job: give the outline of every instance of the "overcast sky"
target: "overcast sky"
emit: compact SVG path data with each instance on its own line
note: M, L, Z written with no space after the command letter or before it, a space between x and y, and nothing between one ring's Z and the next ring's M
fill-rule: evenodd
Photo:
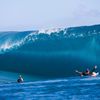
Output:
M26 30L42 29L55 28L63 27L74 26L86 25L99 24L100 22L100 0L0 0L0 31L5 31Z

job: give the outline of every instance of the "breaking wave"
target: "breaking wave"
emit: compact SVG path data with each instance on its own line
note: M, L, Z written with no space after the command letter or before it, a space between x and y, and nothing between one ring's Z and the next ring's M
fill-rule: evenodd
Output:
M14 32L0 32L0 66L1 64L0 70L4 70L11 71L15 72L26 73L39 76L48 77L58 77L71 76L75 75L74 71L75 69L84 70L86 67L91 68L91 66L98 65L98 69L99 69L100 59L100 25L95 25L91 26L87 26L77 27L65 28L63 29L61 28L49 30L45 30L37 31L39 30L34 31Z

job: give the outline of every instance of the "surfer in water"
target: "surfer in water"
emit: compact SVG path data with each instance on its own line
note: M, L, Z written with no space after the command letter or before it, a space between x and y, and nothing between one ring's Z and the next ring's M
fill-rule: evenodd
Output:
M24 81L21 75L19 75L19 78L17 80L18 83L22 83Z
M97 66L94 66L94 67L91 71L88 69L87 68L85 72L81 72L77 70L75 72L79 74L81 76L97 76L98 72L97 74L95 71L97 68Z

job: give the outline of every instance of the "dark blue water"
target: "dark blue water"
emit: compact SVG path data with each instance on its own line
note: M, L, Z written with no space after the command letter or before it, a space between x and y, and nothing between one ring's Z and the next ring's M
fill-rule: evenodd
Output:
M4 83L0 82L0 100L100 100L100 78L99 76L97 77L76 77L60 79L49 80L29 82L21 83L21 84L9 82L10 83Z

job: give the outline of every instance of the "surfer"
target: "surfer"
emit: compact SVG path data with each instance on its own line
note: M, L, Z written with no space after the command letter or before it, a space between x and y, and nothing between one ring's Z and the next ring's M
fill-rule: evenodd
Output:
M88 75L93 76L97 76L97 73L95 71L97 68L97 66L94 66L94 67L91 71L88 69L87 68L85 72L81 72L77 70L75 72L79 74L81 75L79 76L90 76Z
M79 74L81 75L79 76L86 76L90 74L90 70L88 68L85 72L81 72L77 70L75 72Z
M19 78L17 80L18 83L22 83L24 81L21 75L19 75Z

